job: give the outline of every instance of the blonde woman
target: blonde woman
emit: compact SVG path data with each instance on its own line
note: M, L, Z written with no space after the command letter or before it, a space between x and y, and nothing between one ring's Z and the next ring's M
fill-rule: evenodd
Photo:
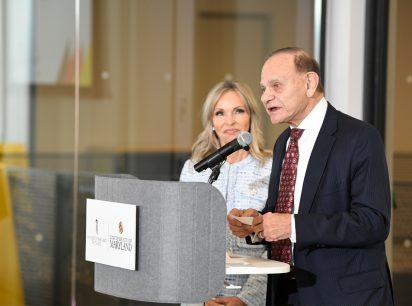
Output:
M268 192L268 186L272 160L271 155L264 150L262 132L260 126L260 118L258 112L258 105L249 87L244 83L232 81L224 81L214 86L209 92L203 105L202 120L204 129L198 137L192 148L192 156L185 164L181 173L180 181L193 182L207 182L211 172L210 168L199 173L195 171L194 165L207 156L234 139L243 131L249 132L252 136L252 142L248 151L241 149L228 156L220 169L220 174L213 184L222 194L226 200L228 213L232 208L245 209L252 207L257 210L261 210L265 205ZM223 288L220 294L216 298L206 301L204 305L258 306L265 305L267 281L267 275L226 275L226 283L240 287L240 289L231 289ZM227 252L240 255L257 256L266 256L264 245L247 245L245 240L234 236L227 229Z

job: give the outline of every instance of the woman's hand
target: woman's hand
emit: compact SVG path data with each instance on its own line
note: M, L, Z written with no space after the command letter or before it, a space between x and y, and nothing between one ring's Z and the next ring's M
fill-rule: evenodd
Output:
M231 231L234 235L238 237L243 238L253 233L253 228L249 225L244 224L234 218L235 217L253 217L254 215L258 215L257 211L253 209L241 210L235 208L231 210L227 216L228 224L229 222L229 227Z

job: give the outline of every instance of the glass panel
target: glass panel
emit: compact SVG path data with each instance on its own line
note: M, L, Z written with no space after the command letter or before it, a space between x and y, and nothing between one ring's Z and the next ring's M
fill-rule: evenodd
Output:
M251 2L246 0L228 1L218 1L203 0L196 2L195 63L194 78L194 96L193 119L194 137L201 129L201 123L198 119L205 96L211 87L218 82L226 78L231 78L248 83L252 88L258 100L260 97L260 72L264 59L274 49L289 46L299 46L308 50L313 50L313 25L314 5L313 1L272 1L260 0ZM277 135L286 127L282 125L274 126L268 120L264 120L264 132L267 148L271 150ZM262 116L266 116L262 106Z
M177 180L184 162L190 154L190 149L195 139L202 129L200 119L201 108L207 92L216 83L226 78L232 78L249 83L258 99L260 92L260 70L264 59L271 50L284 46L299 45L309 50L313 49L313 23L314 1L268 1L230 0L164 1L160 0L140 1L98 1L93 3L94 28L93 69L93 95L81 94L80 113L80 157L82 173L129 173L141 179ZM278 134L284 127L271 125L268 119L265 124L266 148L271 149ZM79 224L85 219L79 216ZM79 208L84 207L83 203L79 202ZM262 106L262 117L266 115Z
M387 157L392 156L393 192L392 246L392 262L391 271L393 276L394 292L398 306L412 304L412 296L410 292L410 286L412 279L412 229L411 225L412 211L412 140L409 130L410 121L409 116L412 110L411 102L412 94L411 88L412 80L412 65L409 59L412 49L412 45L409 32L412 22L410 15L412 8L412 2L406 0L390 1L390 25L388 51L388 86L389 102L386 109L387 121L386 145L393 152Z
M65 288L62 276L70 267L70 263L71 235L66 229L71 220L70 211L72 204L71 198L60 198L59 186L65 184L66 188L73 186L73 179L68 179L73 168L73 114L74 84L69 77L73 59L76 55L73 48L74 34L74 2L69 0L58 1L46 0L14 0L0 2L2 20L1 37L1 105L0 192L2 196L0 205L0 232L6 237L7 245L0 256L1 273L0 284L0 304L15 305L49 305L59 303L67 303L70 292L70 285Z
M0 107L0 230L8 248L0 254L1 275L0 282L0 304L79 304L136 305L136 302L117 298L95 292L93 288L93 264L85 261L85 198L94 198L94 175L99 174L129 173L141 179L177 180L184 162L190 154L190 148L201 129L200 110L207 91L216 83L226 78L231 78L249 83L258 99L261 64L270 50L294 44L313 51L313 27L314 1L302 0L177 0L173 1L155 0L5 0L0 2L1 15L4 19L1 24L0 85L1 98ZM79 125L75 126L75 56L80 62L80 77ZM266 146L270 150L282 127L272 125L264 119ZM76 4L79 4L80 22L79 37L75 36ZM76 128L79 132L78 151L75 151ZM75 167L74 156L78 157L78 174ZM76 38L80 44L76 51Z

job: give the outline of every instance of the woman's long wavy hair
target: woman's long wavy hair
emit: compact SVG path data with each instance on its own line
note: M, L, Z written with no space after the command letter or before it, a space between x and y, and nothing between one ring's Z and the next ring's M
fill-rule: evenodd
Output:
M245 103L246 109L250 116L250 132L252 136L252 143L249 145L250 149L249 151L252 156L263 163L266 157L270 155L264 148L263 133L260 126L261 122L258 112L258 105L249 86L244 83L235 81L224 81L215 85L209 92L203 105L202 116L202 121L204 129L199 135L192 148L192 159L194 162L198 162L221 147L219 139L213 129L213 122L212 124L214 110L218 101L223 94L229 91L233 91L237 93Z

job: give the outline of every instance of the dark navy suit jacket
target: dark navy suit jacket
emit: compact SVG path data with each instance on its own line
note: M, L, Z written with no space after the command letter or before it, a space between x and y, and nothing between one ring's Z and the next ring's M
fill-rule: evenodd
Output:
M294 265L296 269L297 290L293 292L274 292L273 284L268 284L268 295L287 294L289 302L298 305L393 305L392 287L386 258L384 242L388 235L390 228L391 200L387 166L381 137L376 129L368 124L341 113L328 103L327 112L310 157L304 180L298 214L295 215L296 237L297 241L294 247ZM283 158L290 131L289 127L279 136L274 148L273 163L268 198L264 212L273 212L275 207Z

